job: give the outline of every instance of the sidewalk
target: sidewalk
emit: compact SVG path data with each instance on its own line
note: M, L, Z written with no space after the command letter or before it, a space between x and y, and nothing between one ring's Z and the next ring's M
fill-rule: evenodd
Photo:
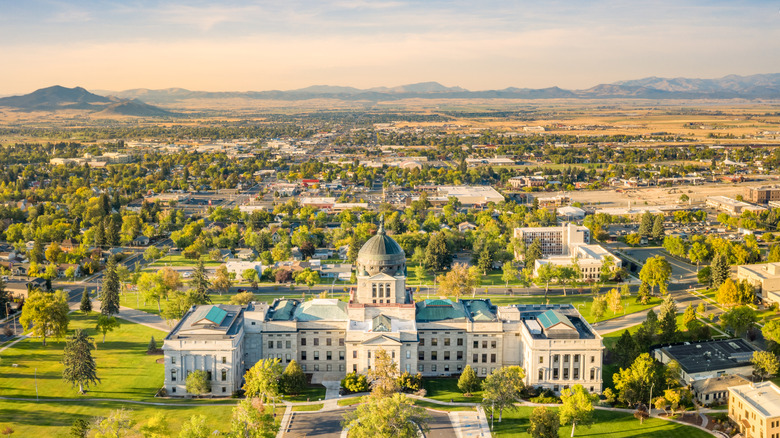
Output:
M168 333L172 329L164 320L157 315L126 307L120 305L120 311L115 317L134 323L142 325ZM80 302L71 302L69 305L71 311L79 312ZM99 311L100 305L100 300L92 300L93 309Z

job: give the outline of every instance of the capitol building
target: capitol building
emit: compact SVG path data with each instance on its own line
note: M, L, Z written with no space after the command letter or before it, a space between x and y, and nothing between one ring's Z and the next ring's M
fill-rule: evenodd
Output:
M244 373L261 359L278 358L284 367L294 358L315 383L342 379L349 372L365 373L370 369L379 349L389 352L401 372L420 373L424 376L457 376L469 364L482 378L500 367L517 365L524 368L526 385L552 389L557 393L569 386L580 384L594 393L602 391L602 339L571 305L522 305L496 306L488 299L431 299L415 301L411 288L406 287L406 255L398 243L380 225L377 234L368 240L359 252L356 262L357 287L351 290L348 301L333 299L277 299L270 303L251 303L245 306L227 305L202 305L191 308L164 340L165 373L164 386L169 396L186 396L185 379L189 372L204 369L209 377L214 395L228 395L241 388Z

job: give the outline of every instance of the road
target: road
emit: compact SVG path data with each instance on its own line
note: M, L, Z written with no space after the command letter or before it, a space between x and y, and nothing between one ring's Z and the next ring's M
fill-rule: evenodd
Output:
M289 425L289 431L282 435L286 438L312 437L323 438L340 438L342 432L341 421L345 413L354 411L354 407L349 408L318 412L294 412ZM451 438L457 436L447 412L435 410L426 409L426 413L430 416L429 425L430 431L426 434L426 438Z

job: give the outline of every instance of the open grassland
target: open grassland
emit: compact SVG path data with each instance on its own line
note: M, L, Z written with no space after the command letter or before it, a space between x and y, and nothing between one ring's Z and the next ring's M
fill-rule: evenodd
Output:
M694 427L654 418L648 419L642 424L629 413L600 410L596 410L594 414L595 423L591 428L577 427L575 437L601 437L606 436L613 438L688 438L711 437L708 433ZM526 438L531 436L527 431L529 424L529 418L534 408L523 406L511 411L504 410L502 422L498 422L498 413L495 414L494 435L501 438ZM569 437L571 433L571 426L562 426L559 430L559 437Z

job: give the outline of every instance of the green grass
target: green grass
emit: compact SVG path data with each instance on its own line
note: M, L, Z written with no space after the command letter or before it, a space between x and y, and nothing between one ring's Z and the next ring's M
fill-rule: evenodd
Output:
M482 391L480 390L473 392L471 397L467 397L457 388L458 378L425 378L423 381L423 386L426 391L426 397L445 402L460 402L479 403L482 399ZM480 383L484 379L479 379Z
M90 389L85 396L79 396L78 391L62 380L62 354L65 342L49 339L45 348L40 339L26 339L0 354L0 394L6 397L36 397L36 387L42 398L119 398L137 400L152 400L157 390L163 385L164 365L156 362L160 355L147 355L146 350L150 339L153 335L159 342L164 336L164 332L121 320L121 327L107 335L105 344L101 342L102 337L94 328L98 314L94 312L88 316L78 313L72 313L69 328L69 333L78 328L84 329L95 338L97 349L93 351L100 383Z
M361 397L353 397L345 399L339 400L337 401L337 405L340 406L349 406L361 403L363 402L363 396L359 396Z
M312 386L308 386L304 391L297 395L293 396L285 396L284 400L292 402L297 402L316 401L325 399L326 389L323 385L314 385Z
M148 266L151 267L161 267L170 266L183 267L190 266L194 268L198 264L198 260L188 259L181 255L169 255L159 259ZM225 263L221 261L214 261L202 258L205 267L211 266L215 267Z
M228 432L233 406L194 406L190 407L168 406L147 406L108 401L80 402L76 403L60 402L29 402L0 400L0 427L9 426L15 431L13 436L24 437L67 437L72 423L77 419L82 419L91 423L95 417L108 415L111 411L123 407L132 411L133 431L129 436L140 436L139 431L151 416L161 412L167 416L172 436L177 436L182 424L194 415L206 415L209 430Z
M439 404L422 400L413 399L414 404L421 407L426 408L437 410L446 411L473 411L477 408L468 406L451 406Z
M306 405L297 405L292 407L292 411L297 412L313 411L317 411L321 410L324 406L323 402L318 404Z
M712 437L708 433L693 427L654 418L648 419L642 425L629 413L596 410L594 414L595 422L590 428L576 427L575 437L597 437L595 436L614 438L648 438L652 437L665 438L689 438ZM534 408L522 406L510 411L505 410L503 414L503 421L499 423L496 417L494 421L494 436L506 438L525 438L531 436L526 432L529 425L529 417ZM569 437L571 433L571 426L562 426L559 430L559 437Z

